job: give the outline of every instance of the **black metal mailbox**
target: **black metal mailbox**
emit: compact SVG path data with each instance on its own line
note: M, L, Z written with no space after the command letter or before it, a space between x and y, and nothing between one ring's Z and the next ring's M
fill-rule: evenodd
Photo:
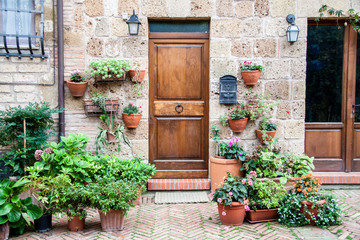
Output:
M231 75L226 75L222 77L220 77L220 104L236 104L237 102L237 78Z

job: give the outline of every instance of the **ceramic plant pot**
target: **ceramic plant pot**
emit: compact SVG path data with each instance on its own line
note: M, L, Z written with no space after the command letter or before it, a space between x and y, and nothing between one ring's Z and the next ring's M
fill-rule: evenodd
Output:
M136 128L138 125L142 116L142 114L130 114L130 115L126 113L123 113L122 116L126 126L131 129Z
M246 213L244 204L239 202L234 202L229 206L223 205L218 203L218 211L220 219L222 224L230 226L231 225L235 226L244 224L243 223L243 221ZM223 213L224 212L227 214L223 215Z
M40 232L40 233L50 231L52 228L52 214L43 214L39 219L35 219L34 221L34 225L35 231Z
M239 133L243 132L247 124L248 120L248 118L240 119L231 119L229 118L228 120L230 128L231 128L234 133Z
M7 221L6 223L2 224L0 224L0 240L7 240L9 237L10 229L10 227Z
M240 169L242 165L241 161L236 159L232 159L218 158L211 156L210 159L210 174L211 188L211 192L212 192L216 191L214 190L220 187L220 183L225 181L224 180L227 176L227 171L229 171L233 176L236 175L242 178L243 174L243 173Z
M106 132L106 138L108 142L114 142L116 138L116 135L113 134L109 132Z
M251 223L256 223L269 221L273 221L278 220L279 217L277 208L273 208L275 209L271 209L257 210L258 211L252 210L246 212L247 221Z
M76 216L74 217L70 220L68 220L68 229L71 231L82 231L84 229L85 225L85 218L80 219L79 216Z
M266 140L269 141L273 141L271 140L275 137L276 133L276 130L272 131L265 131L265 132L268 136ZM262 144L264 144L263 133L263 131L259 129L256 129L256 134L259 140Z
M306 201L302 201L301 212L305 213L305 217L309 220L310 220L309 225L314 225L316 220L318 216L318 212L322 207L322 205L324 205L326 201L326 199L324 199L322 200L317 202L317 204L316 204L312 202ZM308 212L304 210L306 205ZM314 208L313 205L313 204L315 204Z
M116 231L123 230L124 228L124 220L123 211L121 210L111 210L106 213L106 215L100 210L98 210L100 217L102 230L105 231Z
M241 71L241 74L244 80L245 84L249 86L255 86L261 74L261 71L259 70L252 70L250 71Z
M138 195L138 199L132 202L136 205L141 205L141 191L142 185L139 185L138 190L139 191Z
M144 70L129 70L129 76L131 80L132 81L138 83L142 82L145 76L146 71Z
M72 82L69 80L66 81L66 82L69 89L72 95L72 96L77 97L82 97L84 94L86 90L88 85L88 81L80 82Z

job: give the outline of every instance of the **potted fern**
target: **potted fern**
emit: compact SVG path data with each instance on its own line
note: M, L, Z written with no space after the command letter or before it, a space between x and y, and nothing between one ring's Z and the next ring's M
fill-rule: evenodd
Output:
M123 110L122 116L126 126L131 129L136 128L138 125L142 116L142 112L141 107L142 106L138 107L131 102L130 102L128 106L126 106Z

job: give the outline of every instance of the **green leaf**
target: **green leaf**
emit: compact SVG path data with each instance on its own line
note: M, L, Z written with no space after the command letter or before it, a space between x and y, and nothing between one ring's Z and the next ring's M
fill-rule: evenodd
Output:
M17 196L14 196L11 200L11 202L16 203L21 199Z
M7 216L0 216L0 224L3 224L7 222L8 220Z
M20 179L20 180L16 182L13 186L13 188L24 186L26 184L32 182L30 180L26 179Z
M6 199L2 198L0 198L0 205L3 205L6 201Z
M32 205L28 207L27 208L27 212L30 218L35 219L37 219L41 217L43 213L41 209L37 206L36 205Z
M10 222L15 222L19 221L19 220L21 216L21 211L20 213L19 209L13 208L12 211L10 211L7 215Z
M26 206L28 206L32 204L32 198L30 197L23 199L20 201Z
M6 215L7 214L12 210L13 206L13 204L9 203L7 203L0 206L0 216Z
M3 187L5 188L1 188L0 191L0 197L4 197L5 198L9 197L12 192L12 189L8 187Z

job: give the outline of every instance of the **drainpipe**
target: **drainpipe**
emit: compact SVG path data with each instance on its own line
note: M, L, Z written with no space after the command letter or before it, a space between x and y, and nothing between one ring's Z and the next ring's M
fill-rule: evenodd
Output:
M64 106L65 108L64 93L64 51L63 30L63 0L57 0L57 28L58 50L58 107L64 110L63 112L59 113L59 140L60 142L62 136L65 136L65 112Z

